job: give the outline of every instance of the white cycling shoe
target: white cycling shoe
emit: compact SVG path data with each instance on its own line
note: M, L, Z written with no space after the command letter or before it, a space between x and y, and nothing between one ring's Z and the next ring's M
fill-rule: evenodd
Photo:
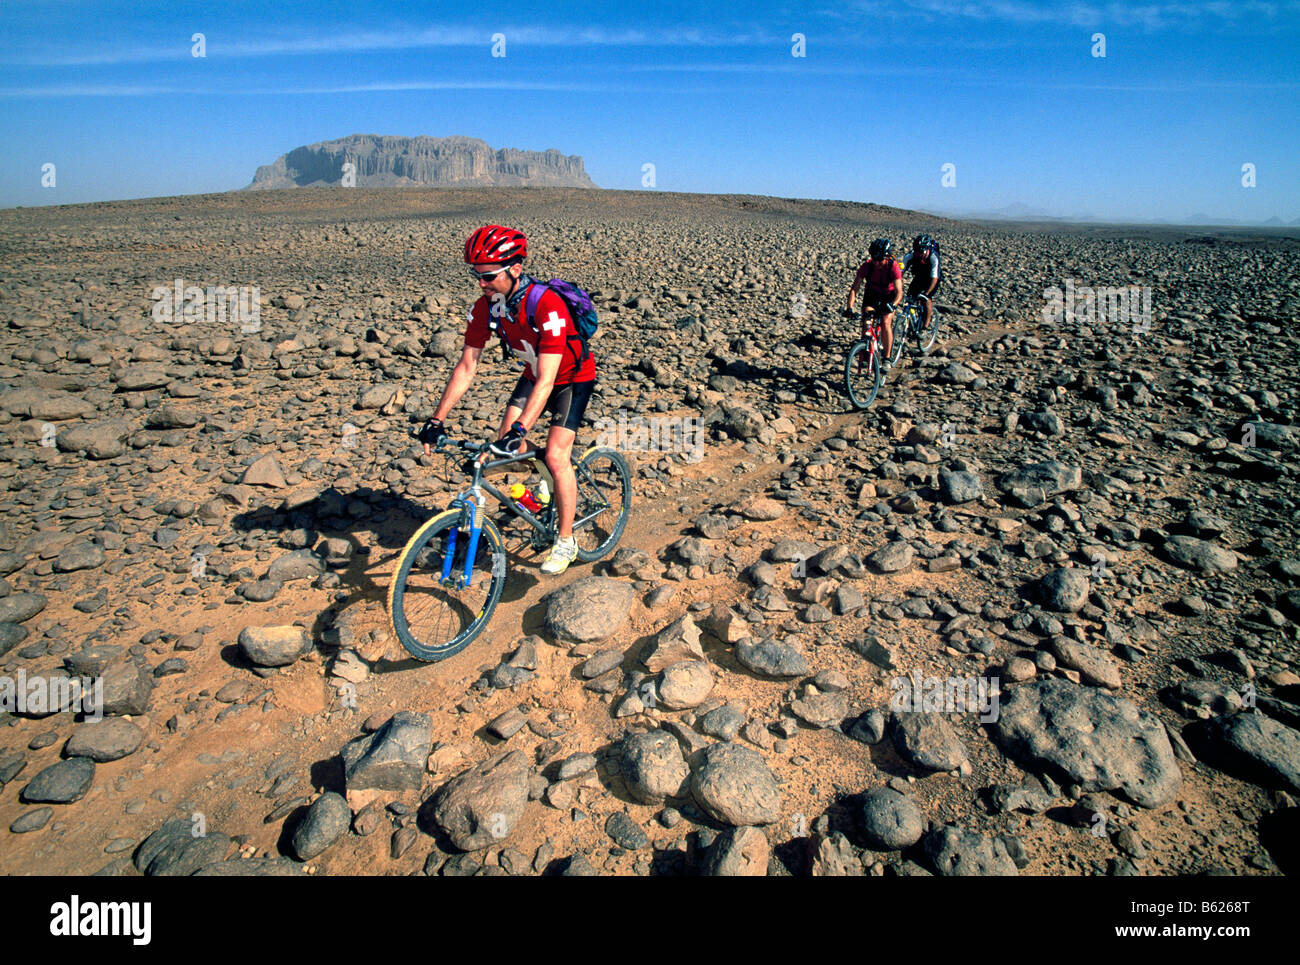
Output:
M577 558L577 548L576 541L571 537L566 540L562 538L557 540L547 558L540 568L542 573L548 575L558 575L564 572L571 563Z

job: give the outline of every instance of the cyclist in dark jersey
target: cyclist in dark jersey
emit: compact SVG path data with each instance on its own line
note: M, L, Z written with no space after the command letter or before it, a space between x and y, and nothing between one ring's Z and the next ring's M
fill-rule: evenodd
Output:
M883 314L881 345L884 361L883 369L887 370L891 367L890 358L892 343L892 316L902 299L901 270L898 264L890 255L892 244L888 239L878 238L869 245L869 259L863 262L858 268L848 296L847 317L853 317L856 296L859 288L865 284L861 314L862 338L866 335L868 310Z
M907 255L903 262L903 270L910 270L913 276L908 288L908 296L921 302L924 308L923 331L929 331L933 310L932 299L939 289L941 279L940 260L936 245L928 234L921 234L914 239L912 252Z
M547 410L552 416L545 446L545 462L555 482L559 527L557 541L541 568L546 575L559 575L578 555L572 531L576 502L576 482L570 458L576 431L583 417L596 377L595 358L585 348L564 300L548 288L537 301L533 327L527 318L526 293L536 280L523 273L522 263L527 255L526 238L521 232L495 224L479 228L466 240L464 258L483 293L470 310L462 355L453 371L434 414L419 434L427 453L444 438L443 421L471 384L482 352L491 334L493 321L509 349L525 366L525 371L512 391L493 451L501 455L525 452L525 436Z

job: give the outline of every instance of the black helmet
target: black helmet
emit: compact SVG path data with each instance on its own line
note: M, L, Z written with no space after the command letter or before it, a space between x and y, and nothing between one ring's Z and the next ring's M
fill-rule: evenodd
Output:
M892 243L889 239L883 238L878 238L869 245L869 254L872 259L882 259L888 255L892 249Z
M931 250L933 246L933 242L931 238L928 234L920 234L913 240L913 249L915 253L927 252Z

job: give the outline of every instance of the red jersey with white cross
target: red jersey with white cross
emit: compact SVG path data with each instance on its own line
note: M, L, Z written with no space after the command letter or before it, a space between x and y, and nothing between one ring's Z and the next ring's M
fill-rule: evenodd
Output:
M511 352L526 365L528 378L538 380L537 359L542 354L558 354L562 356L555 384L560 385L594 380L596 374L594 357L590 352L582 360L582 343L565 302L554 290L546 289L538 300L535 315L536 331L530 326L526 317L527 294L520 298L516 313L498 319L499 331L503 334ZM465 335L465 345L483 349L491 335L489 320L491 304L487 296L481 296L472 306Z

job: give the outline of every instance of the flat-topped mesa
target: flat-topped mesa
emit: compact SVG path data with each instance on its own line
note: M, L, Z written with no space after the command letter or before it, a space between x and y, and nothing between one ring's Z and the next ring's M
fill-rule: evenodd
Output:
M264 190L312 186L343 186L346 163L354 164L355 187L424 186L533 186L597 188L585 171L583 158L551 149L540 152L503 148L495 151L480 139L457 136L438 138L428 136L407 137L360 134L296 148L269 165L260 166L247 190Z

